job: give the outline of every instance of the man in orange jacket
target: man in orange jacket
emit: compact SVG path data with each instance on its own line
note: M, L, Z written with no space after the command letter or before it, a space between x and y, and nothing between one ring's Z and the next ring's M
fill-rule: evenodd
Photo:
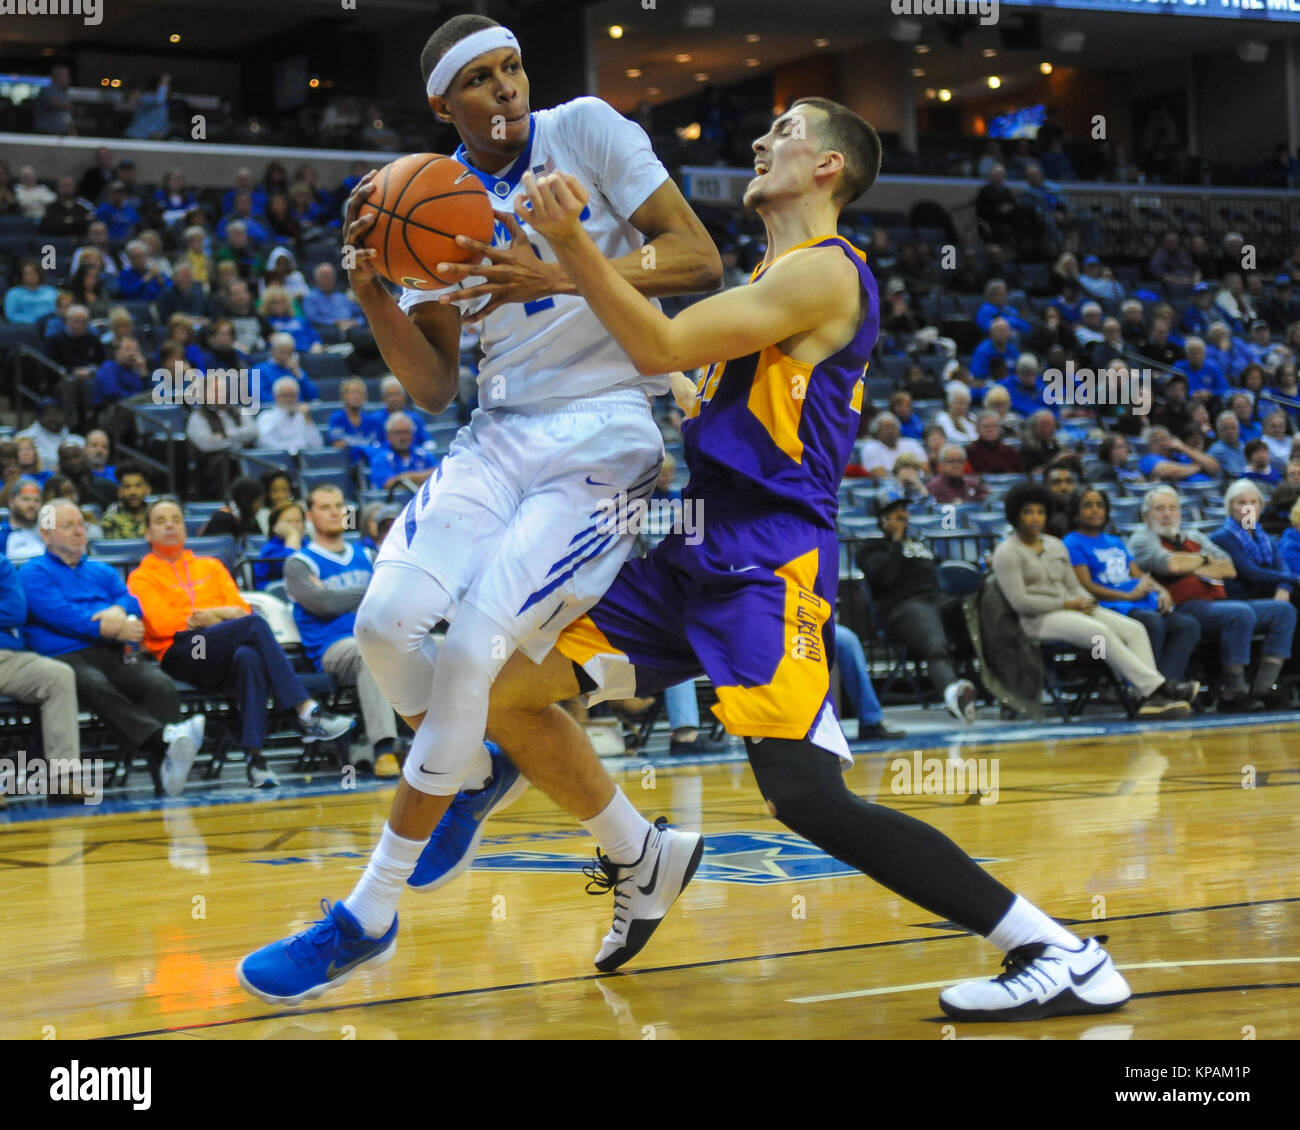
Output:
M306 741L331 740L344 734L354 725L351 719L325 713L305 689L263 618L252 614L226 567L215 558L199 557L185 548L185 523L179 503L162 499L150 505L146 518L146 537L152 550L128 577L128 589L140 603L145 624L144 643L168 674L204 689L231 687L237 699L250 784L259 789L279 784L263 755L268 690L278 710L294 708Z

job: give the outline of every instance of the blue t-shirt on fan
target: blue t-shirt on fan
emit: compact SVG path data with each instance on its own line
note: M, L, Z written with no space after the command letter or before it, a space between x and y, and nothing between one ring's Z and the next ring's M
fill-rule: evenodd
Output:
M1063 541L1069 553L1072 566L1086 565L1093 583L1122 592L1131 592L1141 582L1131 575L1132 558L1122 540L1114 535L1104 533L1088 535L1076 530L1067 534ZM1100 606L1122 614L1142 609L1158 611L1158 595L1154 592L1150 592L1136 601L1099 601Z

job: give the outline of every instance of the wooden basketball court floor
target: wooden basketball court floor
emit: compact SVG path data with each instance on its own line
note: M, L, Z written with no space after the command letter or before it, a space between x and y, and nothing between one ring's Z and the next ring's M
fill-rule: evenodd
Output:
M0 1037L229 1039L580 1038L590 1039L789 1038L1300 1038L1300 725L1274 723L1221 729L1184 729L970 746L963 755L997 760L997 803L980 804L978 795L898 795L899 758L912 759L911 748L861 756L846 780L854 791L925 818L985 862L997 877L1082 933L1105 933L1136 994L1120 1013L1031 1024L952 1024L939 1013L937 991L952 980L998 972L994 950L802 844L767 815L745 763L633 765L615 775L642 812L704 831L710 843L698 876L643 953L620 974L598 976L591 963L612 912L610 897L588 897L579 868L592 857L590 839L535 789L489 824L478 866L443 892L404 898L397 954L387 966L297 1009L268 1007L241 992L233 971L242 954L320 917L318 902L350 891L386 818L390 788L112 813L79 808L74 816L0 824L0 1002Z

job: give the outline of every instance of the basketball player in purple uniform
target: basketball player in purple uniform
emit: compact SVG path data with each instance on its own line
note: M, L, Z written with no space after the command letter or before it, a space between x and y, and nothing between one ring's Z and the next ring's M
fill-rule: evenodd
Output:
M943 834L911 816L863 800L846 789L841 773L852 761L829 699L834 603L838 579L837 489L856 435L867 362L878 333L878 288L862 253L835 234L840 208L866 191L880 168L879 140L868 123L839 104L815 98L797 101L754 146L756 172L744 199L766 222L769 250L748 285L701 301L669 320L612 270L577 222L587 194L563 172L526 182L529 202L515 206L549 243L591 309L644 373L708 365L683 436L691 480L684 495L702 506L703 541L672 533L645 558L629 560L599 603L565 630L540 667L516 655L494 684L489 727L528 778L548 788L547 754L581 736L559 720L555 704L581 694L589 700L649 694L703 672L712 680L720 703L714 709L730 733L744 738L757 784L776 820L932 913L986 937L1007 955L1001 976L953 985L939 995L944 1012L961 1019L1024 1019L1118 1009L1131 992L1097 938L1079 939L987 874ZM600 856L600 866L616 896L616 922L604 950L637 951L661 919L647 862L622 865ZM577 759L561 751L555 762Z

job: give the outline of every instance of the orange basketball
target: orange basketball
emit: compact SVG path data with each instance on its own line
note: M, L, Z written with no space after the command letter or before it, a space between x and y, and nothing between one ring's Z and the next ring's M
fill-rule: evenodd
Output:
M459 280L439 277L435 272L436 264L478 261L479 255L454 243L456 235L465 235L486 244L491 242L494 225L492 203L484 187L472 171L450 157L428 153L405 156L380 169L373 181L375 188L360 205L359 216L375 212L379 217L366 235L362 246L379 250L377 270L390 281L411 289L435 290Z

